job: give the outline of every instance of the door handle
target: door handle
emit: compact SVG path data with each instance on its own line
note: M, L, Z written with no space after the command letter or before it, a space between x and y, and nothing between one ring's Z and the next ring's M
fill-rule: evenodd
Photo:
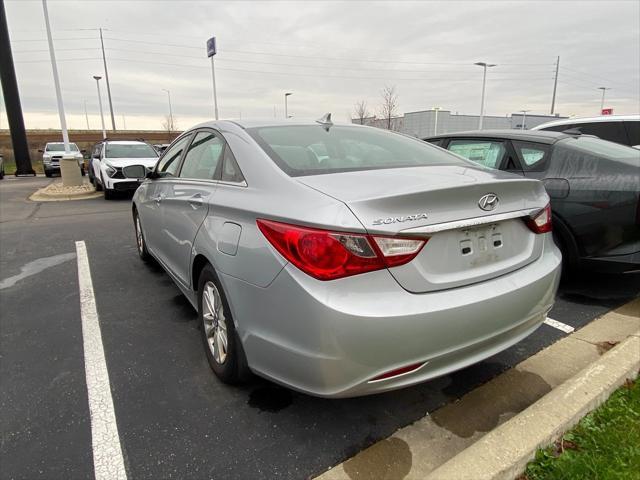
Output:
M201 194L196 194L194 195L188 199L188 203L195 209L201 207L204 203Z

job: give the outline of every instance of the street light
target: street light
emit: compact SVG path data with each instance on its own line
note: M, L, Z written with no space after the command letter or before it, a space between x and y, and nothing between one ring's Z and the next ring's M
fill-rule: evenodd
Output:
M166 92L167 92L168 97L169 111L169 123L170 121L169 130L173 130L174 126L171 101L170 92L168 89L161 89Z
M598 87L598 89L602 90L601 109L601 114L604 107L605 94L606 90L608 90L612 88L606 87Z
M99 81L100 81L102 77L100 76L94 76L92 77L96 80L98 97L99 108L101 120L103 139L107 138L106 137L106 133L104 119L102 103L101 98L100 86Z
M525 130L526 117L526 113L532 110L521 110L522 114L523 112L523 117L522 121L521 130Z
M288 92L284 94L285 112L285 118L289 118L288 111L288 101L287 97L293 94L292 92Z
M477 62L473 65L482 66L483 68L483 81L482 86L481 107L480 112L479 125L478 129L482 130L483 124L484 110L485 96L486 78L487 68L494 67L497 65L495 64L488 64L485 62Z

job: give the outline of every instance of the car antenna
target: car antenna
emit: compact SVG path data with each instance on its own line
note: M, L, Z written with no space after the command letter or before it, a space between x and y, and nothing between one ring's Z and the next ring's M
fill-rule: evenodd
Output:
M323 126L323 128L327 131L329 131L330 127L333 126L333 122L331 120L331 113L328 113L319 119L315 122L318 123Z

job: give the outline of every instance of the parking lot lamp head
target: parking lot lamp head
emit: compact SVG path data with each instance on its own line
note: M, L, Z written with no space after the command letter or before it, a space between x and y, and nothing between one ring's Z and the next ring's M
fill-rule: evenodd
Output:
M288 98L286 98L294 93L291 92L287 92L284 94L285 112L285 117L286 119L289 118L288 111Z
M483 125L484 109L485 98L486 78L487 68L498 66L495 64L491 64L484 62L475 62L474 65L481 66L483 67L483 81L482 85L481 106L480 111L479 124L478 129L482 129Z

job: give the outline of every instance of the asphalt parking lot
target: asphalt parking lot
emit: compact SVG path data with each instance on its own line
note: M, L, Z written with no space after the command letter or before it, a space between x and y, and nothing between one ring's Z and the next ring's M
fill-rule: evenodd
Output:
M0 445L0 478L92 478L93 454L84 360L75 241L82 241L86 244L119 435L128 477L137 479L150 478L310 478L479 385L567 334L547 324L513 348L467 369L412 388L368 397L340 400L319 399L290 391L257 378L242 387L229 387L218 382L208 366L199 335L195 312L161 268L144 265L137 256L130 212L130 197L107 202L101 198L80 201L37 203L26 200L29 194L52 180L40 178L7 178L0 182L0 414L2 437ZM640 293L640 275L619 276L588 274L563 283L550 317L576 329Z

